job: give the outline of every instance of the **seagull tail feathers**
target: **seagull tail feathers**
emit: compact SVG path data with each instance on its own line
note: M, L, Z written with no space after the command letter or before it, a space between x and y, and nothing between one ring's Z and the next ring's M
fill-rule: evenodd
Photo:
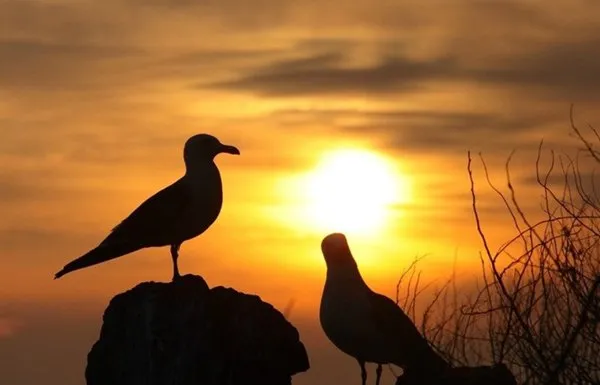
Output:
M58 272L55 275L54 279L57 279L71 272L107 261L124 255L137 250L137 247L132 247L129 245L102 245L102 244L80 257L70 262L66 265Z

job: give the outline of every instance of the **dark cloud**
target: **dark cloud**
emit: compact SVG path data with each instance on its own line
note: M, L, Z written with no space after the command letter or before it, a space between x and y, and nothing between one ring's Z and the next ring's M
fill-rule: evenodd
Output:
M47 188L50 187L50 190L44 188L44 191L40 191L40 186L36 184L25 176L18 176L14 174L9 174L5 173L0 175L0 199L1 205L10 204L39 201L41 198L56 197L67 192L65 189L57 188L54 186L43 186Z
M539 169L539 181L534 169L531 175L520 177L518 182L527 185L539 186L541 192L544 184L554 192L558 196L562 196L563 193L570 190L573 198L581 194L586 195L594 200L600 199L600 175L594 170L597 166L597 162L592 158L586 157L580 158L576 167L570 160L574 158L568 158L564 156L556 156L554 167L551 169L548 160ZM550 156L547 152L545 155Z
M600 80L596 72L600 65L600 55L596 48L600 43L597 38L569 41L562 40L554 43L537 44L527 51L519 50L510 55L493 53L470 61L450 53L427 59L414 59L402 54L384 56L380 61L372 65L354 66L344 58L348 52L334 52L313 54L304 58L274 62L241 75L236 79L208 85L212 87L246 91L268 96L296 96L384 94L415 91L438 82L460 82L488 87L506 87L521 94L525 92L544 99L561 99L567 101L597 99ZM481 52L485 54L487 47L480 47Z
M385 147L396 150L409 151L427 151L442 153L481 149L500 150L507 156L512 148L536 149L542 137L538 133L543 131L548 125L560 120L560 111L541 113L521 113L513 111L485 112L470 111L404 110L312 109L290 109L278 111L270 116L270 120L279 123L281 127L310 130L316 125L326 127L338 136L345 135L376 139ZM550 146L551 139L547 139Z
M0 5L0 26L1 36L6 39L13 38L40 38L45 41L58 41L74 43L78 42L101 41L109 41L120 42L119 37L123 37L133 26L127 23L122 23L123 16L127 18L127 14L119 14L119 8L111 6L112 0L99 3L76 1L52 1L38 0L32 1L10 0L1 0Z
M128 59L143 54L141 50L119 46L106 46L65 43L51 43L35 39L14 39L12 40L0 40L0 86L12 88L68 90L79 90L92 88L102 88L108 85L118 85L134 71Z
M600 44L600 39L594 36L590 39L567 41L561 40L541 46L526 53L497 59L495 63L490 63L488 68L481 68L472 72L473 79L503 85L511 85L517 89L526 91L530 87L536 87L539 96L547 95L554 98L559 98L566 101L589 100L599 100L600 78L597 74L600 63L600 53L597 48Z
M287 21L290 15L291 3L287 1L271 0L257 0L252 2L248 2L237 0L207 0L199 2L192 0L135 0L131 2L137 7L154 7L164 12L166 10L184 12L188 14L193 14L205 22L216 21L223 25L236 29L243 28L268 28Z
M49 247L58 247L70 237L68 235L60 231L40 228L28 227L23 227L21 228L7 228L0 230L0 244L2 244L3 249L7 251L16 251L21 249L26 245L30 243L33 238L37 244L44 245L42 249Z
M49 43L38 40L26 39L15 39L11 40L4 40L0 41L0 50L4 58L11 58L16 60L23 59L36 59L41 57L45 58L59 56L64 56L68 58L79 57L91 60L95 60L139 53L140 51L136 49L126 48L115 46L110 47L102 46L88 46L76 44L64 43Z
M120 117L124 113L113 108L109 111L97 111L98 116L84 116L73 121L71 116L61 116L30 121L27 116L10 119L0 119L1 129L9 141L0 142L0 154L15 161L10 165L17 170L13 177L24 180L28 177L34 179L39 183L56 177L67 169L71 170L99 163L123 166L143 161L155 167L165 164L165 159L160 159L164 153L169 157L166 161L167 166L182 162L181 157L183 145L187 137L197 132L186 133L170 129L170 122L153 121L143 125L133 125L129 119ZM9 169L0 170L0 187L4 181L2 177L8 177ZM63 119L60 125L56 126L58 119Z
M255 72L243 76L234 80L208 85L208 87L247 90L268 96L297 96L301 95L371 93L385 93L403 91L413 91L421 87L425 81L448 78L459 69L456 61L449 58L442 58L429 61L420 61L407 58L389 57L370 67L366 66L356 67L342 64L340 53L327 53L307 57L299 60L295 59L273 63Z
M531 133L542 128L547 124L554 121L553 117L545 116L506 116L490 113L444 113L432 111L410 112L386 113L378 115L372 122L365 125L357 125L346 127L350 130L383 134L389 146L406 150L415 150L439 152L450 152L472 150L477 151L483 149L502 149L507 150L512 147L537 144L540 138L531 138Z
M271 49L267 49L239 48L241 49L201 50L194 50L180 54L174 56L156 63L156 65L162 68L166 71L176 71L180 73L186 71L185 75L193 76L197 76L198 69L205 69L218 67L237 68L244 68L254 64L259 64L280 54L282 50Z
M48 229L48 221L45 221L26 217L22 224L0 229L0 244L4 253L15 256L19 254L19 258L4 262L9 266L17 266L34 270L39 268L40 258L58 265L64 261L65 257L61 258L59 250L64 250L67 244L69 248L69 253L78 253L83 252L96 245L101 240L103 235L102 230L95 232L88 231L84 228L66 230ZM108 234L109 228L104 229L104 234Z

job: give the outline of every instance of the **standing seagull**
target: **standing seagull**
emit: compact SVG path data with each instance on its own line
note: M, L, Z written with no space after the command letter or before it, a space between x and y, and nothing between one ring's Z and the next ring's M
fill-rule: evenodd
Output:
M424 376L437 374L444 370L448 365L429 345L419 332L411 320L394 301L371 290L363 280L343 234L335 233L324 238L321 245L327 268L327 274L320 306L320 322L325 333L335 346L358 361L361 369L362 384L365 385L367 376L365 362L378 363L376 384L379 384L383 364L394 364L400 366L404 372Z
M177 262L179 249L182 243L203 233L218 218L222 205L222 184L220 174L213 158L220 153L241 154L237 148L220 143L218 139L208 134L198 134L188 139L185 144L183 154L186 170L183 177L146 200L124 220L94 249L69 263L55 275L55 280L70 272L107 261L147 247L169 246L173 263L173 281L180 277Z

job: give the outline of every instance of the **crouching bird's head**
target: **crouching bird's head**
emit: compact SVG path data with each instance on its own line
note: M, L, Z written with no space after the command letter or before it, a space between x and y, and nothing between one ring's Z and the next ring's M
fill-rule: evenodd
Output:
M327 267L330 268L337 266L356 266L356 263L352 255L345 235L340 233L334 233L325 237L321 243L321 247Z
M184 148L184 158L186 165L190 165L194 163L210 160L213 160L215 156L221 153L225 153L239 155L240 151L234 146L222 144L217 138L208 134L200 134L190 137L186 142Z

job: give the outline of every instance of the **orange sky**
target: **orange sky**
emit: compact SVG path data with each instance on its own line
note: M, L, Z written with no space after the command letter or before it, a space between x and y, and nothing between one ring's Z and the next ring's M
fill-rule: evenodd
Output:
M363 274L372 288L393 296L398 275L416 255L430 254L421 266L429 280L445 276L455 265L464 280L470 279L481 248L473 223L465 152L483 152L498 186L504 187L504 161L514 148L513 179L526 208L535 211L539 194L532 179L537 146L543 137L547 149L572 152L576 143L569 135L569 105L575 103L577 121L598 123L600 5L596 1L474 0L408 2L373 0L319 2L276 0L167 1L0 0L0 272L0 383L8 385L81 385L86 355L98 335L103 310L112 296L142 281L170 279L171 265L167 248L145 251L53 281L53 274L67 262L96 245L108 231L144 199L183 174L182 145L190 135L207 131L241 150L241 157L218 156L226 196L220 218L203 236L183 244L180 261L182 272L203 275L211 287L222 285L257 294L280 309L295 300L291 320L299 329L310 354L312 370L295 378L294 384L360 383L355 362L331 346L319 328L317 309L325 272L318 244L328 231L337 230L335 221L313 215L324 203L309 192L329 154L350 148L370 152L386 163L388 177L400 186L398 201L387 202L387 221L380 221L377 231L349 234ZM485 227L496 245L511 235L510 220L485 184L480 163L474 163Z

